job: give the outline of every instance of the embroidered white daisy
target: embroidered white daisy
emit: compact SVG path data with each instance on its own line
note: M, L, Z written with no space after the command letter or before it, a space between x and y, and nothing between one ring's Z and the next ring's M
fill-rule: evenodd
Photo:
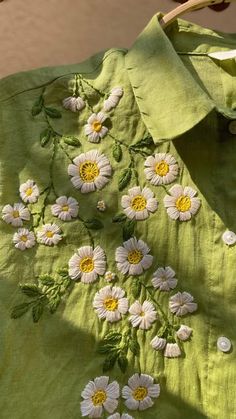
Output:
M167 343L164 352L164 356L167 357L171 358L178 357L181 355L181 351L177 343Z
M99 200L97 203L97 209L102 212L104 212L106 209L106 205L104 200Z
M154 321L157 319L157 313L154 306L150 301L146 300L145 300L142 305L139 301L135 301L131 306L130 305L129 312L131 315L129 319L133 327L138 327L145 330L149 329Z
M147 180L149 180L151 184L155 185L168 184L174 181L178 175L178 165L175 159L171 154L163 153L158 153L153 156L148 156L144 163L145 168L144 170Z
M69 263L69 275L71 279L75 280L80 278L82 283L91 283L95 281L99 275L104 275L106 268L106 259L104 250L100 246L96 246L94 249L90 246L84 246L79 248L75 254L70 258Z
M39 189L37 185L36 185L34 181L29 179L25 183L21 184L19 190L21 198L25 203L33 203L37 202L39 195Z
M51 211L53 215L64 221L67 221L77 217L79 208L78 201L71 197L67 198L66 196L60 196L60 197L56 199L56 203L55 204L51 206Z
M170 291L170 290L175 288L177 284L178 280L175 277L175 273L173 269L171 267L167 266L168 267L161 267L156 270L153 275L152 282L154 288L158 288L163 291Z
M81 394L82 398L84 399L81 403L81 409L82 417L87 416L91 418L98 418L102 416L104 410L109 413L113 413L116 409L118 405L118 399L120 395L120 390L118 382L116 381L109 383L109 378L110 377L106 376L95 377L94 381L90 381L85 387Z
M108 285L99 290L95 295L93 302L93 306L99 318L108 320L110 322L115 322L120 320L123 314L125 314L128 310L128 301L125 297L125 291L119 287Z
M14 203L13 206L12 206L8 204L3 207L2 212L2 219L8 224L10 224L15 227L20 227L23 225L23 221L26 221L30 220L30 213L28 209L21 203Z
M171 297L170 296L169 303L169 308L171 312L177 316L182 316L188 313L191 313L197 310L197 303L193 302L194 298L193 297L190 293L186 292L180 293L182 292L179 292Z
M107 133L109 129L103 125L103 122L107 119L107 115L102 112L98 112L100 113L94 113L89 117L86 125L85 126L85 133L88 137L90 142L94 143L98 143L102 137L103 138Z
M152 398L157 398L160 394L160 384L154 384L154 379L150 375L144 374L140 374L136 373L130 377L128 381L128 385L124 386L122 390L122 396L125 400L125 404L128 409L133 410L138 410L142 411L154 405Z
M73 164L68 165L68 174L72 176L71 180L76 189L80 189L82 193L87 193L102 188L106 185L109 180L112 171L110 163L108 159L105 155L100 153L98 150L95 149L81 154L73 159Z
M21 228L14 234L13 239L14 244L15 242L15 247L18 249L22 250L22 251L26 249L31 248L35 245L35 236L33 232L28 230L29 229Z
M116 274L110 271L106 271L108 272L105 272L105 280L108 282L114 281L116 277Z
M116 87L112 89L108 97L104 102L104 103L103 107L104 111L109 111L117 106L123 94L123 89L120 87Z
M62 240L62 237L60 228L54 223L47 223L42 226L41 230L37 231L37 239L39 243L44 244L49 246L56 245L57 245L60 240Z
M127 217L131 219L143 220L149 217L149 212L153 213L157 210L158 204L157 200L154 196L154 194L149 188L145 187L141 190L140 186L136 186L128 190L128 195L123 195L121 199L121 204Z
M164 349L164 348L166 344L166 339L164 338L160 338L162 337L155 336L151 341L151 343L150 341L152 347L156 350L160 350Z
M134 419L133 416L128 415L130 414L125 413L119 414L121 413L116 413L114 414L109 416L107 419Z
M115 258L117 265L118 270L124 274L128 273L130 275L139 275L143 273L143 271L148 269L152 265L153 259L152 255L148 254L150 250L146 243L142 239L138 240L134 237L124 242L123 241L123 246L121 246L116 249Z
M177 330L176 334L180 340L184 341L188 339L192 333L192 328L189 327L189 326L181 324L180 328Z
M166 195L164 198L164 205L167 209L167 212L170 217L175 220L179 219L181 221L187 221L191 219L192 215L196 214L199 208L201 203L199 198L195 197L197 192L192 188L187 186L188 187L183 187L177 184L172 187L168 191L170 195Z
M85 107L85 103L83 99L80 97L71 96L66 98L64 98L62 103L64 108L73 112L76 112L81 110Z

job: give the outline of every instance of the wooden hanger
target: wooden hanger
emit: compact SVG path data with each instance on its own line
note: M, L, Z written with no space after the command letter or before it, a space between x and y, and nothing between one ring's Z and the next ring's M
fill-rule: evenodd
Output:
M168 27L167 26L179 17L185 13L188 12L212 5L222 3L222 0L188 0L186 3L182 4L171 11L164 16L160 19L160 23L162 27L163 28ZM230 3L236 0L226 0L223 2L227 3Z

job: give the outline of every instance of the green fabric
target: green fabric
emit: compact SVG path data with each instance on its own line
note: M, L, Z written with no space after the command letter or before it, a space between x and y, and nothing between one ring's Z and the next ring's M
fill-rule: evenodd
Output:
M74 419L82 417L80 409L81 393L89 381L105 374L123 387L135 372L151 375L160 386L160 397L153 398L154 406L143 411L127 409L121 396L117 412L127 412L135 418L165 419L236 418L236 373L235 328L236 314L235 245L227 246L221 236L228 229L236 233L236 137L228 129L229 120L236 120L236 64L234 58L222 61L208 57L209 52L236 49L236 35L208 29L179 18L164 31L157 20L163 15L160 11L151 20L130 49L116 48L101 52L80 64L42 68L12 75L0 80L0 194L1 210L5 205L20 202L19 186L32 178L41 192L53 182L45 207L44 222L57 224L63 232L63 238L55 247L38 244L24 251L15 248L11 238L18 229L1 220L0 263L1 287L1 311L0 345L1 380L0 410L2 419ZM38 322L33 322L31 309L19 318L10 318L13 307L33 299L21 292L19 284L29 283L38 284L39 276L45 274L58 277L57 269L68 268L68 262L77 249L93 243L105 251L108 270L118 275L112 285L124 288L130 306L135 301L154 300L159 319L147 330L133 329L127 312L121 320L113 323L99 319L92 305L95 293L109 284L102 274L95 282L88 284L68 279L68 288L53 315L46 306ZM74 187L67 172L69 161L84 152L95 148L108 157L113 171L108 183L99 191L84 193ZM149 245L153 261L151 267L138 277L121 274L117 268L114 251L123 244L123 233L126 238L134 235ZM146 219L134 223L114 222L113 218L122 212L121 197L137 184L152 190L159 203L157 210ZM103 364L108 354L98 354L98 343L111 331L130 334L129 341L140 344L140 355L135 356L129 347L127 353L128 367L123 373L117 363L103 374ZM183 355L170 359L160 351L154 351L150 343L163 324L161 308L171 323L189 325L193 331L191 338L184 342L177 340ZM192 187L201 201L200 209L187 221L173 220L168 215L163 200L175 184ZM104 100L103 93L107 94L118 85L125 91L117 106L108 113L108 118L104 123L109 129L108 134L98 143L90 143L83 129L91 113L100 111ZM144 174L144 162L148 154L169 153L177 160L179 174L171 184L153 186ZM62 195L74 197L79 203L79 216L85 220L97 219L104 225L101 229L86 228L81 219L64 222L53 216L50 207ZM88 107L76 113L63 109L62 100L72 94L70 88L76 74L81 74ZM198 305L197 310L182 317L174 315L168 308L168 299L179 291L190 293ZM153 290L151 279L157 267L171 266L178 279L177 287L169 291ZM32 107L43 92L44 106L58 110L62 117L46 117L43 111L33 117ZM233 347L227 354L218 350L216 340L221 336L229 337ZM46 145L40 143L40 135L48 126L48 120L52 128L52 136ZM81 145L69 145L61 139L62 148L57 142L61 135L79 138ZM45 192L35 204L28 204L32 213L40 212L44 205ZM104 200L107 209L102 213L96 208L98 200ZM24 227L32 229L32 222L37 223L37 214L24 223ZM131 151L130 146L145 140ZM118 189L122 177L124 189ZM133 159L130 167L130 154Z

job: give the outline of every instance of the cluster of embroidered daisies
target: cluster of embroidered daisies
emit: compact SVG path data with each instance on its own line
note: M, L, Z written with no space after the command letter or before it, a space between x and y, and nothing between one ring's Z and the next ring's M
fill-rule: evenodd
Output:
M108 128L103 124L109 116L104 112L109 112L117 106L123 94L123 89L120 87L114 87L110 93L104 101L102 111L97 113L93 113L90 115L84 128L85 135L87 136L89 141L93 143L98 143L108 132ZM75 112L82 110L86 105L83 99L79 96L71 96L63 99L63 105L65 109Z
M158 398L160 394L160 385L155 383L153 378L149 375L136 373L128 379L128 385L125 385L120 392L120 387L117 381L113 381L109 383L110 378L107 376L103 376L97 377L92 381L87 384L81 394L83 400L81 403L81 412L83 417L88 416L91 418L100 418L105 411L112 415L107 418L110 419L133 419L133 417L126 413L121 414L119 413L114 413L118 406L118 400L121 393L125 406L129 409L142 411L152 407L154 403L153 399Z

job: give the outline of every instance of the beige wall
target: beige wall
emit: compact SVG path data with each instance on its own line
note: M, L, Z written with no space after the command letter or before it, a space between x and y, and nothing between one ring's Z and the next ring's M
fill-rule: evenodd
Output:
M80 62L94 53L109 47L129 47L156 11L167 12L178 5L170 0L42 0L38 1L28 0L4 0L0 5L0 77L16 72L38 67ZM218 13L207 8L181 16L186 20L190 20L204 26L227 32L236 32L236 0L225 12Z

